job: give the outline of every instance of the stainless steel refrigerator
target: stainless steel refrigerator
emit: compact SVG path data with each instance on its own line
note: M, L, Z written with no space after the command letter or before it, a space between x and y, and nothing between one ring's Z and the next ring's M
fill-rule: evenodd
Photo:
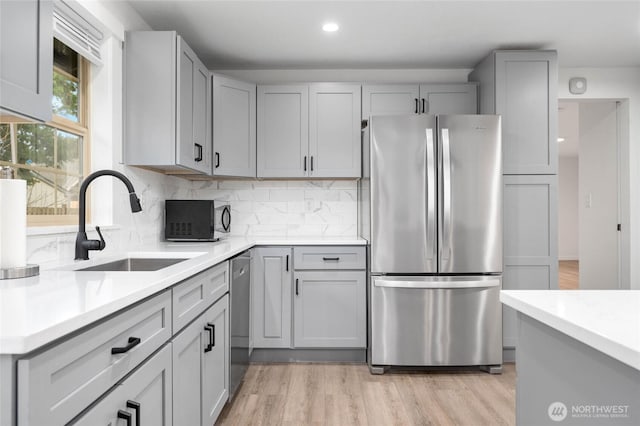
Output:
M486 366L497 373L502 363L502 312L499 300L502 269L502 204L501 119L494 115L399 115L371 116L369 142L365 148L365 175L360 186L361 233L370 243L369 264L371 276L369 294L369 364L373 372L382 372L385 366Z

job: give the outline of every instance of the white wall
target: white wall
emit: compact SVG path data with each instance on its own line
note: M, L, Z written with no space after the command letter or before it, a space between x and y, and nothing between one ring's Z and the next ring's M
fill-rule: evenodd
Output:
M600 101L598 102L582 102L579 106L579 132L580 136L579 151L580 170L579 175L579 250L580 254L579 279L581 289L618 289L618 233L616 229L618 221L618 201L617 186L618 180L616 135L617 131L616 103L612 101Z
M559 260L578 260L579 253L578 244L579 240L578 225L578 157L559 157L559 163L558 182L559 186L558 201L559 243L558 252Z
M626 213L621 220L623 232L621 233L622 245L629 247L628 254L621 256L621 278L622 287L640 289L640 258L640 68L561 68L559 72L559 85L558 98L563 99L628 99L621 106L619 112L629 118L629 132L621 135L621 151L629 155L622 155L621 174L630 176L628 180L620 183L624 186L621 196L621 211ZM582 95L571 95L568 90L568 82L571 77L585 77L587 81L587 92Z

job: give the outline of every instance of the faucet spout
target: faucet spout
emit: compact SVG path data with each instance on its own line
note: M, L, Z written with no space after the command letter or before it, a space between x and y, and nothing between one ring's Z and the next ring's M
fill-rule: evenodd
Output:
M105 243L99 231L100 236L100 240L88 240L86 233L86 194L89 184L98 177L108 175L115 177L124 183L128 190L131 209L132 213L140 212L142 208L131 181L122 173L112 170L99 170L87 176L81 185L79 192L79 228L77 234L75 248L75 260L89 260L88 254L89 250L101 250L105 248Z

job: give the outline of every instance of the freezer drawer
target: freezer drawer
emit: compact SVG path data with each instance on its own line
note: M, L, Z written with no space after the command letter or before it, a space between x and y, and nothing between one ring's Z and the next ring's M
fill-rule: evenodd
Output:
M501 276L427 277L373 276L371 282L371 364L383 366L441 366L502 365L502 311L499 299Z

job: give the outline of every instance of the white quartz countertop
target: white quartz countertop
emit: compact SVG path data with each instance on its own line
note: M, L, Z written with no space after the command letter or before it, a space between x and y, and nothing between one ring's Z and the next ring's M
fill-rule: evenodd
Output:
M358 238L298 237L230 237L216 243L160 243L156 246L143 248L113 256L101 257L95 252L90 252L90 256L96 259L85 261L73 261L43 266L39 276L25 279L0 280L0 354L24 354L41 347L130 305L159 292L195 274L256 245L366 245L366 241ZM158 271L148 272L106 272L74 270L119 259L124 257L160 257L189 259Z
M503 290L499 296L502 303L610 356L617 360L640 370L640 290L634 290L524 290Z

